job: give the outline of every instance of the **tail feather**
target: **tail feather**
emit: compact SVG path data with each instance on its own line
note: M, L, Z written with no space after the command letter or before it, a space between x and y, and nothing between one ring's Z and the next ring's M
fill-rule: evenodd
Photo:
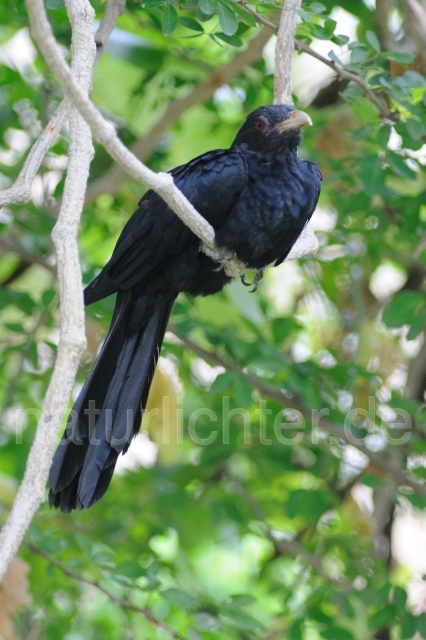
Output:
M146 404L159 353L175 298L169 299L153 310L151 317L141 330L129 334L128 327L132 325L133 306L130 292L120 292L118 298L111 328L96 362L74 406L65 432L54 458L49 477L49 504L66 512L76 509L87 508L100 499L108 488L119 454L126 451L132 439L139 429L143 410Z

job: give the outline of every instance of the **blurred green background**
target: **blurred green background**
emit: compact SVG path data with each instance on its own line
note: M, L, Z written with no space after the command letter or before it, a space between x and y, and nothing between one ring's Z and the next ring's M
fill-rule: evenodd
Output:
M305 130L300 155L318 163L325 177L320 202L312 222L321 247L317 255L268 270L255 295L236 281L219 295L204 299L178 298L148 408L159 410L124 457L104 499L90 510L66 516L42 506L19 553L26 565L13 565L0 591L0 634L5 638L85 640L97 639L278 640L353 640L426 638L426 525L422 514L426 503L425 343L426 201L426 81L425 77L426 3L422 0L328 0L303 4L296 37L365 81L393 118L384 120L356 82L335 81L333 70L307 54L294 54L295 105L308 111L315 125ZM274 34L235 0L130 1L95 71L92 98L104 115L115 123L121 139L156 171L168 169L212 148L228 147L248 112L273 100ZM57 349L59 314L51 232L57 216L67 162L68 133L65 127L37 175L29 204L0 209L0 516L4 522L24 470ZM15 180L28 152L61 99L61 92L31 40L24 6L0 0L0 186L5 189ZM105 151L96 145L79 240L84 281L87 285L108 259L123 226L145 189L115 169ZM75 387L75 399L110 323L112 298L87 308L88 346ZM48 14L59 42L69 50L71 29L61 0L47 0ZM247 6L276 23L281 5L268 0ZM391 464L405 471L409 484L385 472ZM105 5L94 1L99 21Z

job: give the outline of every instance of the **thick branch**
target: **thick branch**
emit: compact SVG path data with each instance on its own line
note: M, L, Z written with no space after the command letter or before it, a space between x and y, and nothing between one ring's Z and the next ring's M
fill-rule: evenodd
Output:
M14 184L9 188L0 192L0 208L12 204L25 204L30 200L32 184L46 154L55 141L66 120L66 101L63 100L53 115L42 133L34 144ZM96 61L98 60L118 18L125 11L125 0L109 0L96 35L97 52Z
M263 48L271 35L264 29L254 38L249 43L247 49L236 56L227 64L214 72L209 78L198 85L185 97L170 102L164 114L148 133L134 143L130 149L136 157L143 161L151 154L160 140L165 130L173 126L185 111L195 105L202 103L211 98L217 88L232 81L245 67L256 61L261 57ZM100 195L104 193L115 193L120 183L125 177L127 172L121 165L115 165L100 178L89 184L86 196L86 204L92 202Z
M275 60L274 91L274 104L293 104L292 91L291 65L294 46L294 39L296 30L297 16L296 10L300 9L301 5L301 0L286 0L285 5L281 13L277 36Z
M422 71L424 72L426 68L426 54L425 49L426 27L426 8L417 0L401 0L401 5L405 11L407 27L410 35L416 46L418 54L422 64Z
M219 366L246 379L252 387L256 389L264 396L282 405L286 408L299 410L308 422L312 419L310 410L300 397L293 396L291 401L284 395L280 389L268 383L254 375L242 370L238 366L231 363L215 353L209 352L181 334L175 326L169 324L169 330L180 340L183 345L214 366ZM321 417L319 428L341 441L354 447L363 453L375 465L397 481L399 485L408 486L418 494L426 497L426 485L414 480L403 471L397 463L384 457L378 453L371 450L357 439L349 438L343 427Z
M83 205L90 164L93 155L90 128L74 107L69 103L68 110L70 133L69 163L64 189L64 196L60 214L52 234L57 253L58 273L60 290L61 328L57 358L34 441L28 459L25 474L10 515L0 535L0 580L4 575L9 563L15 554L35 513L45 497L45 488L58 434L68 403L81 355L85 349L84 310L77 240L78 225ZM94 12L88 0L65 0L73 31L72 48L72 70L81 84L81 91L88 94L96 52L93 36ZM28 11L40 11L35 0L27 0Z

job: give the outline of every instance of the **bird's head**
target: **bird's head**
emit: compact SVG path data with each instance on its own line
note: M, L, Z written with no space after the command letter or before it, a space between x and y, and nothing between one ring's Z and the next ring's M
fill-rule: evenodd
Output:
M283 151L296 149L301 139L301 127L312 124L310 117L302 111L297 110L291 105L268 105L259 108L249 114L245 122L239 131L231 147L241 147L265 155L275 154Z

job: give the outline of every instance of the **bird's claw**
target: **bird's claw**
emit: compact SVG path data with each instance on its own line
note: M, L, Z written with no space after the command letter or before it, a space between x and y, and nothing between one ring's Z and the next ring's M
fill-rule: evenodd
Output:
M259 284L263 277L264 273L264 269L260 269L258 270L257 270L253 280L251 284L246 278L245 274L244 273L241 277L241 281L244 286L251 286L252 284L253 288L249 291L249 293L253 293L257 291Z
M224 270L228 261L236 259L236 255L235 252L228 252L224 251L226 252L221 253L221 257L219 262L219 266L216 268L212 270L215 272L219 272L223 270Z

